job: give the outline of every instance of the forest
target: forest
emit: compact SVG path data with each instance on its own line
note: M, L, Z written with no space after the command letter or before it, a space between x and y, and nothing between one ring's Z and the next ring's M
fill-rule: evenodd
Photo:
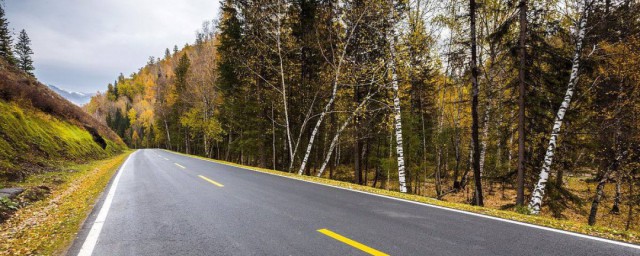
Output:
M627 0L223 0L216 20L205 22L192 43L166 50L162 57L149 57L148 64L129 76L120 74L106 91L96 96L83 108L113 129L131 148L159 148L302 175L310 175L456 202L570 220L622 230L639 231L640 177L640 2Z

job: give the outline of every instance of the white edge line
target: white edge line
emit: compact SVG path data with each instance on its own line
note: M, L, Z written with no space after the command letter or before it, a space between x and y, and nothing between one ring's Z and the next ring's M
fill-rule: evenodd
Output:
M187 155L183 155L191 158L214 163L247 170L285 178L311 183L324 186L331 187L354 192L366 194L389 199L425 206L474 216L505 222L528 227L554 232L598 241L618 245L632 248L640 250L640 245L633 244L620 241L613 240L597 237L579 233L557 229L513 220L505 219L497 217L450 208L419 202L383 195L341 187L333 185L325 184L313 181L311 181L260 171L245 167L241 167L207 160ZM174 152L165 150L165 151L174 154L178 154Z
M88 256L92 255L94 249L97 242L102 228L105 221L116 191L120 177L130 159L137 152L130 154L125 161L119 169L112 183L108 193L98 214L92 226L90 231L85 240L77 256Z

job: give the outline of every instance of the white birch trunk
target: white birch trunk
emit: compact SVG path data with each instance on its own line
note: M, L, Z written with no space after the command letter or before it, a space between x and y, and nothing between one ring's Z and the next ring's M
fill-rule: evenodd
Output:
M171 140L168 124L166 118L165 116L164 118L164 114L163 112L164 123L167 137L167 141L168 149L171 150Z
M327 154L316 176L321 177L329 161L339 138L344 129L346 128L353 118L355 116L367 105L370 98L374 96L380 89L379 88L376 92L368 94L348 118L340 127L337 131L331 143Z
M390 54L389 63L392 70L392 86L394 93L394 116L395 126L396 148L398 170L399 188L401 193L407 193L405 166L404 160L403 145L402 130L401 113L401 109L399 95L399 89L396 66L395 59L395 37L393 28L391 34L392 38L389 38L389 48Z
M329 101L325 106L324 110L320 115L318 120L313 130L306 149L305 154L298 172L298 175L302 175L305 168L310 155L313 144L317 133L322 123L325 116L330 110L334 102L337 90L337 81L334 80L333 88L331 97Z
M272 102L271 108L271 112L272 130L272 168L273 170L277 170L276 163L276 145L275 130L276 132L275 126L274 111L273 104Z
M572 63L572 69L566 93L563 101L557 113L549 141L549 144L546 152L541 170L539 175L539 179L534 189L529 205L529 209L532 214L539 214L545 192L545 188L549 177L550 169L554 157L558 134L559 134L566 112L570 105L578 79L578 75L580 62L580 55L582 48L585 35L586 26L588 11L586 4L582 14L578 22L578 26L576 46Z
M282 94L283 98L283 103L285 118L285 125L286 129L288 146L289 150L290 160L292 163L294 160L294 156L291 137L289 117L288 113L288 109L285 79L281 46L281 5L279 0L278 4L278 8L277 27L277 35L276 39L277 43L277 49L278 53L281 85Z
M484 115L483 125L482 138L481 145L480 160L479 158L480 164L480 171L481 177L483 176L485 163L488 140L490 114L491 106L491 99L489 99L489 101L486 107Z
M341 67L347 51L346 51L350 41L352 33L350 33L344 46L334 75L331 98L330 99L325 106L323 111L319 117L313 130L306 149L304 157L297 175L302 175L306 166L309 157L311 152L316 135L326 115L331 109L336 98L339 81ZM346 26L343 20L343 14L338 19L339 24L346 29ZM338 0L338 6L342 8L342 2Z

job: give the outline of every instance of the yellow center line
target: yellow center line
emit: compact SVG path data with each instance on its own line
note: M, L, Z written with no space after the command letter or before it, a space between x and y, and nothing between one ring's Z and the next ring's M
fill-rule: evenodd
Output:
M363 244L343 236L327 229L319 229L317 231L332 238L351 246L367 253L371 255L380 256L388 256L388 254L382 252L367 246Z
M212 180L204 176L200 175L197 176L219 187L224 187L224 185L215 181Z
M183 169L185 169L187 168L177 163L174 163L175 165Z

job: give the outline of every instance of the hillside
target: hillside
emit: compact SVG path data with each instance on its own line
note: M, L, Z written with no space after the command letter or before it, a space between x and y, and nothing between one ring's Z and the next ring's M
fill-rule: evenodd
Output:
M61 163L79 163L106 158L127 148L121 139L107 127L100 123L77 106L66 100L35 79L8 65L4 60L0 60L0 134L0 188L4 187L9 182L18 182L24 180L29 174L58 170Z

